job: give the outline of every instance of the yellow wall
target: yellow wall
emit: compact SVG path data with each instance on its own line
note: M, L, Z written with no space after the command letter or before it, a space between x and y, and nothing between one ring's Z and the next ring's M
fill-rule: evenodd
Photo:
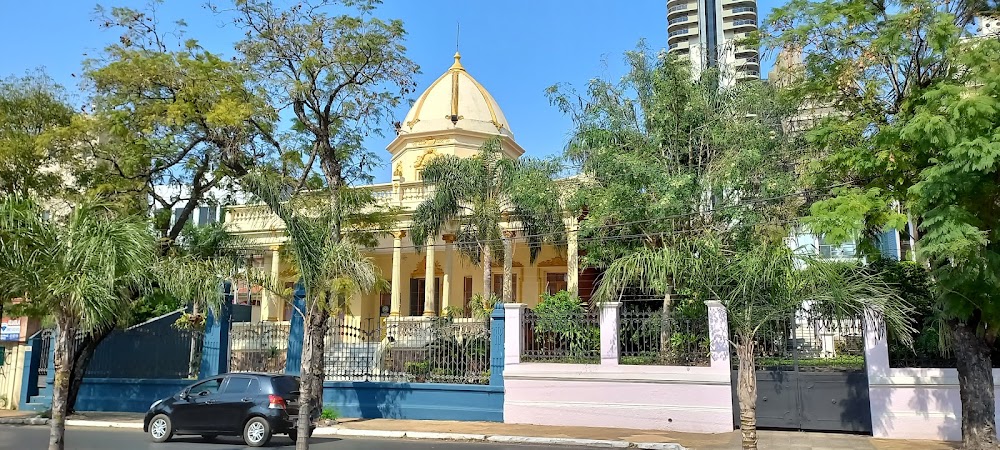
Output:
M6 355L4 366L0 366L0 397L0 409L17 409L21 393L21 383L23 375L24 357L27 346L19 345L4 344Z

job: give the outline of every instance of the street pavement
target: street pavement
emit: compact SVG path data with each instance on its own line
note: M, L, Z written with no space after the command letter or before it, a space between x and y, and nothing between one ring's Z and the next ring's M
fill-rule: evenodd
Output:
M208 443L196 436L183 436L161 444L151 442L147 435L138 430L83 428L69 427L66 434L66 450L238 450L248 449L239 437L219 437L214 442ZM549 447L503 444L402 440L358 439L354 438L312 437L310 449L319 450L530 450L554 449L581 450L589 447L570 447L561 445ZM49 427L29 426L8 426L0 425L0 450L42 450L47 447ZM267 449L293 449L294 445L285 435L274 436Z

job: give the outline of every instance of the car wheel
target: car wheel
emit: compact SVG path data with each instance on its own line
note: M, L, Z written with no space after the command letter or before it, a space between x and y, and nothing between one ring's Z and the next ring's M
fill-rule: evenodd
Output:
M172 423L169 417L163 414L154 416L149 425L149 432L150 436L154 442L160 443L168 441L172 437L173 433Z
M216 434L203 434L201 435L203 439L203 440L210 441L216 440L215 439L219 436Z
M243 438L246 444L251 447L260 447L265 445L271 440L271 431L269 423L264 419L260 417L254 417L249 420L244 427Z

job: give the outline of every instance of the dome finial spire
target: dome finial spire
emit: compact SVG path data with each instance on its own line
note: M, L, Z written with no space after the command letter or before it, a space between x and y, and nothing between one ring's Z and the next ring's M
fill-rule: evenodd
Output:
M462 66L460 61L461 57L459 50L460 40L460 22L456 22L456 51L454 57L454 62L450 69L455 70L464 70L463 66Z

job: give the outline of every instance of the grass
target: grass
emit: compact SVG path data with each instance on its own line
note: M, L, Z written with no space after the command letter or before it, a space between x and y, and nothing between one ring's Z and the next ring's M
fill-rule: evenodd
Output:
M799 368L834 369L852 369L863 368L865 363L864 356L858 355L841 355L831 358L807 358L797 360ZM756 362L757 369L762 369L774 367L793 367L795 363L794 358L772 358L758 358Z

